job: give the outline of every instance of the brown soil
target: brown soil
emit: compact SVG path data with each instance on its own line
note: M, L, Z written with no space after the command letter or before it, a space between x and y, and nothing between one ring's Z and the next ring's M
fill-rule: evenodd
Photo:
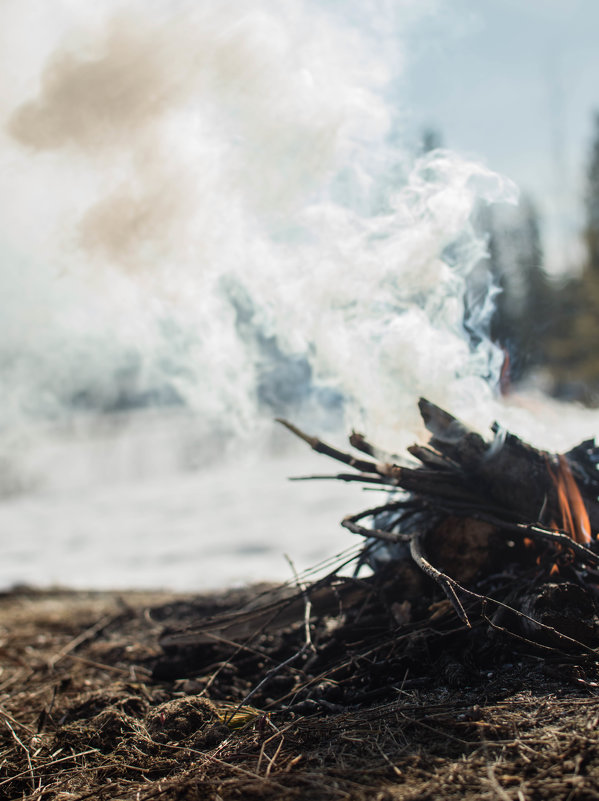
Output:
M467 633L455 630L455 618L449 609L437 628L415 631L400 661L389 650L382 661L350 656L327 675L310 666L315 654L302 656L276 672L251 699L254 708L235 709L273 667L302 645L302 624L269 632L243 660L236 651L211 648L166 657L158 638L163 631L238 605L259 590L201 597L154 593L102 593L19 589L0 596L0 797L10 799L137 799L353 799L487 798L492 799L599 799L599 688L593 662L547 651L515 651L495 643L492 650L472 648L486 633L480 626ZM331 646L324 629L313 633L317 653Z

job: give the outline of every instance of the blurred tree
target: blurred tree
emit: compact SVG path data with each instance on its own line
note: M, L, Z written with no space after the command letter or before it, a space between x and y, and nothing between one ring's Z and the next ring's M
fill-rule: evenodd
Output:
M595 271L599 271L599 113L595 113L594 122L594 137L592 142L587 177L587 183L585 200L586 212L586 222L585 237L588 255L588 268Z
M594 117L593 134L586 175L584 242L586 249L586 258L578 277L549 278L545 271L540 218L533 199L524 193L517 207L499 206L480 207L476 225L488 238L488 261L471 273L465 305L464 325L473 339L482 334L471 322L477 315L472 311L489 297L488 270L498 291L490 331L491 338L506 350L510 357L512 381L520 381L535 372L542 371L548 391L559 397L582 401L589 404L599 405L599 243L599 112ZM421 154L442 146L442 137L435 128L422 131Z
M512 376L516 380L523 377L529 370L544 363L546 359L545 347L549 316L555 301L554 294L544 271L539 216L532 198L524 194L518 207L490 207L483 216L483 227L488 236L489 265L495 283L500 290L496 302L496 308L491 327L491 337L506 349L510 355Z
M599 293L599 114L595 114L593 136L589 156L586 179L584 240L586 248L586 259L580 277L570 280L559 289L560 311L553 323L548 349L548 359L555 382L555 394L595 405L599 402Z

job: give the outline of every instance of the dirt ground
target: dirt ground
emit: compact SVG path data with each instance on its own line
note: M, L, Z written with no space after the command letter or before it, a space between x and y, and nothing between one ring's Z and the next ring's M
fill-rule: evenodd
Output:
M594 660L495 644L478 659L475 645L486 632L479 626L464 635L448 612L435 630L412 629L411 639L384 652L363 645L384 634L373 630L363 635L360 653L349 643L346 661L337 659L335 670L325 670L322 654L333 647L327 623L315 627L312 654L301 653L302 625L282 627L245 649L243 658L224 644L168 653L158 641L164 630L240 605L259 590L201 597L139 592L112 593L22 589L0 595L0 798L66 800L101 799L203 799L353 799L360 800L484 798L502 800L599 798L599 686ZM262 682L241 710L236 707Z

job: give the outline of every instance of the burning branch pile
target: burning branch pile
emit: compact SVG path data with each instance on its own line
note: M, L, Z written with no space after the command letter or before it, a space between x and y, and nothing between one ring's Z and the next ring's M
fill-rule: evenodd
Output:
M432 436L428 445L410 448L414 465L402 466L354 433L350 442L360 456L344 453L283 423L316 450L344 464L348 470L334 477L388 493L387 502L346 518L343 525L366 541L346 556L331 560L332 569L317 581L304 574L288 586L228 592L221 596L151 599L66 593L64 597L24 590L0 598L5 623L0 651L6 656L0 695L0 752L6 775L0 775L0 795L29 799L196 799L280 798L369 799L486 797L491 790L500 797L597 797L599 786L599 741L597 736L599 555L594 532L598 528L599 450L589 441L562 455L541 452L496 427L489 442L434 405L422 400L419 407ZM341 576L340 567L355 562L373 568L367 578Z
M551 454L536 449L494 424L494 439L489 443L454 417L423 398L418 404L423 419L432 436L427 446L413 445L408 451L421 464L413 468L402 466L365 440L361 434L352 433L349 444L373 459L355 458L303 433L289 422L279 421L316 450L352 467L356 473L340 473L333 478L372 484L393 491L403 491L400 498L345 518L343 526L371 541L365 551L374 550L373 541L390 545L400 559L403 553L400 544L407 543L413 563L442 587L462 622L471 625L459 596L485 601L489 598L462 585L494 568L517 570L513 559L508 558L510 548L526 568L530 561L515 544L525 544L539 569L535 581L540 581L548 564L550 575L562 575L586 587L590 578L599 580L599 558L594 547L590 529L599 527L599 472L599 451L593 440L586 441L566 454ZM452 572L435 567L426 556L428 550L443 563L453 564ZM364 519L371 519L370 527L363 526Z
M329 710L387 697L401 687L438 680L440 675L479 675L502 654L510 662L515 652L541 655L545 665L554 660L586 666L594 675L598 643L599 550L591 533L599 528L599 449L589 440L562 455L540 451L494 424L489 442L436 405L422 399L419 410L432 436L428 444L411 446L412 466L402 465L355 433L349 439L357 455L342 452L283 420L279 421L318 452L344 464L349 469L332 476L312 476L360 483L389 495L386 502L345 518L342 525L366 540L358 552L354 577L341 577L339 565L317 582L272 590L241 611L167 629L161 640L166 656L157 667L157 675L169 677L194 674L205 661L224 659L238 671L250 671L257 661L264 667L260 678L240 701L305 712L314 704ZM367 578L356 577L364 564L373 570Z

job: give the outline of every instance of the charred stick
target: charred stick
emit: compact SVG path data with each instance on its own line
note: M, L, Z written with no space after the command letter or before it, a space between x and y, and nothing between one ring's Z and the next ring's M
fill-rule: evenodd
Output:
M342 520L341 525L353 533L358 534L367 538L372 538L391 543L406 542L411 540L412 535L399 533L395 533L375 528L368 528L361 526L353 521L351 517L347 517Z
M430 487L433 489L441 488L445 486L456 492L465 491L464 484L464 477L450 473L449 471L440 471L436 468L419 466L415 468L395 465L389 465L389 475L395 479L398 484L405 489L416 493L420 492L423 487Z
M511 513L510 511L493 505L489 502L479 499L475 500L474 497L469 500L464 502L459 500L445 499L439 500L435 498L423 500L423 505L430 509L462 517L473 517L506 528L517 523L518 519L515 513Z
M420 413L424 423L435 439L448 445L460 442L474 432L463 423L452 415L426 399L421 397L418 403Z
M336 474L332 475L317 475L292 477L288 480L295 481L318 480L340 480L346 482L355 482L375 484L393 487L398 487L397 482L387 477L361 474Z
M480 494L464 485L464 479L447 471L440 471L432 469L420 468L415 469L393 466L391 470L391 475L399 487L418 496L430 496L433 500L446 499L468 503L480 502Z
M551 542L571 551L583 562L589 563L595 566L599 566L599 555L586 546L576 543L567 532L547 528L539 524L515 523L503 520L488 514L478 512L474 514L477 518L493 524L505 529L519 533L532 539L539 539Z
M384 466L368 461L356 458L349 454L332 447L315 437L308 435L291 423L281 418L277 418L276 420L301 439L305 441L314 451L321 453L346 464L362 472L384 474Z
M459 469L458 464L452 460L429 447L417 445L413 445L407 448L409 453L429 468L454 471Z
M318 480L335 480L373 484L391 487L400 488L439 505L441 501L446 503L459 504L466 508L477 508L480 504L480 498L472 491L466 488L457 476L451 475L449 471L440 472L421 468L414 470L391 465L389 474L335 474L292 477L291 481Z
M385 483L399 486L409 491L434 497L448 497L452 499L459 497L465 501L472 500L472 493L464 488L458 477L449 475L447 470L440 473L438 469L413 469L390 464L377 463L355 458L349 454L338 450L316 438L308 435L286 420L278 418L279 422L304 441L315 451L329 456L350 466L367 475L355 476L343 474L334 477L346 481L358 480L373 483ZM370 476L378 476L373 480Z
M419 510L420 504L412 500L400 500L394 502L368 509L356 514L347 516L342 520L341 525L353 533L358 534L367 538L372 538L392 543L402 542L406 542L410 540L412 535L399 532L395 533L379 528L367 528L359 525L359 521L367 517L374 517L381 514L402 510Z
M587 652L596 657L596 653L592 649L580 642L564 634L553 627L549 626L514 608L493 599L484 597L482 600L482 610L481 615L483 620L487 622L491 628L499 632L535 648L552 653L558 653L564 657L568 655L565 651L561 651L554 646L544 644L538 641L530 639L525 636L500 625L487 615L486 610L486 605L488 601L498 605L501 608L514 614L522 619L526 620L542 630Z
M397 455L389 453L368 442L362 434L354 431L350 436L349 439L350 444L356 449L368 454L380 462L391 463L395 463L400 460Z
M558 544L565 548L570 550L584 563L590 563L596 566L599 565L599 556L585 546L575 542L568 533L561 531L554 531L538 525L520 523L515 525L516 528L524 532L532 538L538 538Z
M412 536L410 540L410 552L413 559L423 572L431 578L441 587L452 604L460 620L469 628L471 628L471 624L466 612L455 590L467 592L461 585L449 576L437 569L429 562L424 554L421 541L423 534L419 533Z
M375 447L365 439L364 435L353 430L349 438L350 444L356 449L373 457L374 458L379 458L375 456Z
M367 517L373 517L384 513L406 509L420 508L421 504L416 501L410 499L408 500L399 500L365 510L359 513L353 515L349 515L344 519L356 522Z

